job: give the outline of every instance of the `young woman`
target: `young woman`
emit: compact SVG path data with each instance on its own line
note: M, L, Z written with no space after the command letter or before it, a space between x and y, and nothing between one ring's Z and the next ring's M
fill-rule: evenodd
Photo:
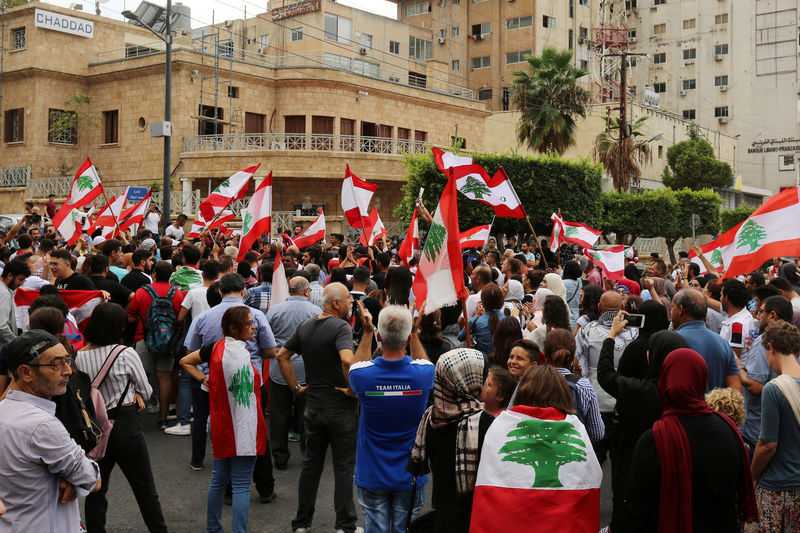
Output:
M490 358L492 363L507 368L507 363L512 346L517 341L522 339L522 333L518 319L511 317L504 317L498 324L493 335L493 341L494 351Z
M517 341L512 345L507 364L509 372L513 375L514 379L518 382L531 366L536 366L540 355L538 346L530 340L523 339Z
M266 426L261 412L260 377L252 364L245 342L255 336L255 323L247 306L234 306L225 311L221 322L224 338L182 358L180 364L192 377L206 385L209 391L211 436L214 458L212 476L208 492L206 526L209 533L222 531L221 519L223 499L227 482L231 480L233 496L232 532L242 533L247 531L251 478L257 456L266 452ZM204 362L209 364L209 375L207 379L197 366Z
M502 311L503 303L503 297L502 290L495 284L489 284L481 290L481 301L475 317L469 320L468 325L470 329L471 340L475 348L488 356L494 349L493 344L493 335L496 328L501 319L504 318ZM458 339L462 341L466 339L466 331L463 327L459 334Z
M542 346L545 337L548 332L555 328L565 329L571 332L572 330L569 318L569 311L563 299L554 295L546 296L542 314L543 322L542 326L537 327L529 322L527 330L523 335L524 338L532 340L538 346Z
M512 374L506 369L498 365L492 365L482 387L480 399L484 406L484 411L496 417L507 407L517 385L516 380Z

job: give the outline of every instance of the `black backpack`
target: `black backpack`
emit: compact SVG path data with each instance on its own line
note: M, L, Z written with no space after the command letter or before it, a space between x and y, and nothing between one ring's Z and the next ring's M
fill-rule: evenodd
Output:
M144 341L149 351L155 355L165 356L174 354L174 342L178 335L178 323L172 301L176 291L176 287L171 287L164 298L158 295L151 285L143 287L151 297L152 301L146 315L144 327Z
M584 415L585 409L578 384L579 378L576 374L569 373L564 376L571 390L573 398L573 403L576 415L585 427L585 419Z

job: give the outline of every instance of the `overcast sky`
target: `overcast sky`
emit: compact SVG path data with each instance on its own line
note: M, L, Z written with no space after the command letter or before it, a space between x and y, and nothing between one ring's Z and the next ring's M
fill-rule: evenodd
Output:
M246 7L248 18L265 11L266 0L181 0L183 4L191 7L192 13L192 28L211 24L213 20L217 22L232 19L243 18ZM336 0L340 3L396 19L397 5L385 0ZM139 6L141 0L109 0L101 4L101 15L122 20L121 12L126 9L133 11ZM70 7L75 4L82 5L84 11L88 13L95 13L95 0L44 0L48 3L65 7ZM166 0L148 0L153 3L166 6ZM172 0L174 5L179 0Z

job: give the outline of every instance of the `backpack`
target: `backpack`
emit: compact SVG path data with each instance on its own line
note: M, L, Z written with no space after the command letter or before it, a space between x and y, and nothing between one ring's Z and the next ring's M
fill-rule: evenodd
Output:
M110 369L122 351L126 349L125 345L117 345L112 349L98 373L91 382L91 401L94 406L99 432L95 432L97 443L93 449L86 454L88 458L98 461L104 457L111 431L113 428L114 420L109 418L104 399L99 389L99 387L106 377ZM129 379L116 406L117 410L121 405L130 387L130 381Z
M142 288L151 296L152 301L146 315L144 327L144 341L149 351L155 355L164 356L173 354L173 340L177 337L178 324L172 301L177 288L171 287L164 298L158 295L150 284Z
M569 373L564 376L572 392L573 402L576 413L576 415L585 427L585 419L584 415L585 409L578 385L579 378L576 374Z

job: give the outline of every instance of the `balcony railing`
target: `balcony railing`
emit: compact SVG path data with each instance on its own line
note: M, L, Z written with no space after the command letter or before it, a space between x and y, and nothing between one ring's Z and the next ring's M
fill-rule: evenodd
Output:
M264 133L262 134L224 134L218 135L184 136L182 152L267 151L307 150L314 151L373 153L379 154L400 155L404 153L423 153L431 146L423 141L381 137L320 134L302 134Z
M31 177L31 166L26 166L22 167L6 167L0 168L0 188L23 187L27 187Z

